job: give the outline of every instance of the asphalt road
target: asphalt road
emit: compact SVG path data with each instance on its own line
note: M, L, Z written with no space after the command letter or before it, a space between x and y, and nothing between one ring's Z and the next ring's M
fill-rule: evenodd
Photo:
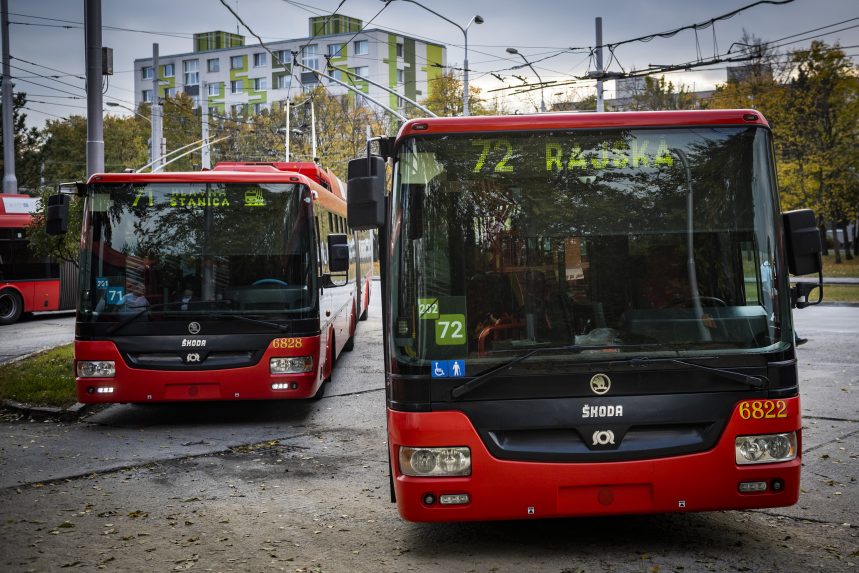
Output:
M31 317L25 317L15 324L0 326L0 364L13 360L37 351L72 342L74 338L74 312L52 312L35 314Z
M803 493L797 506L777 510L466 524L414 524L401 521L388 497L380 316L377 295L367 322L360 323L355 349L340 360L327 396L319 402L243 403L134 406L115 405L78 423L0 421L0 569L7 571L93 570L126 571L434 571L620 571L658 573L670 571L855 571L859 562L859 407L859 308L813 308L796 312L797 328L811 341L800 349L804 429Z

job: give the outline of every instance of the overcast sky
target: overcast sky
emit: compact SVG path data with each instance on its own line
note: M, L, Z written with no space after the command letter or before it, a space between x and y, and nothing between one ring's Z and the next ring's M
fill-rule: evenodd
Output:
M522 82L513 75L537 81L529 68L509 70L523 61L505 52L507 47L515 47L531 61L552 56L534 65L543 81L570 81L594 68L587 51L562 52L568 48L588 48L595 45L594 18L603 18L603 41L608 44L703 22L754 2L750 0L602 0L598 2L563 0L423 0L424 4L463 26L477 13L486 21L469 29L469 65L472 81L486 92L504 85L489 72L496 72L510 86ZM859 55L859 3L855 0L798 0L780 5L762 3L702 31L683 31L672 37L618 46L609 72L645 68L652 64L678 64L726 52L732 43L740 40L744 29L765 41L777 41L786 50L809 46L812 37L831 43L839 41L849 55ZM84 76L84 0L9 0L11 54L16 91L26 91L29 97L28 124L39 126L55 116L85 115ZM102 0L103 26L140 31L104 29L103 44L114 49L114 73L104 99L133 106L133 59L151 56L153 42L159 42L161 55L192 52L192 33L216 30L236 31L237 21L218 0ZM411 3L395 0L375 16L386 5L380 0L343 0L339 13L367 21L376 16L370 27L380 27L447 45L447 64L460 66L464 57L462 31ZM341 0L228 0L250 27L266 41L307 37L309 16L333 12ZM724 64L700 70L668 74L668 78L691 89L705 90L725 81ZM594 92L593 83L582 82L573 87L547 87L544 91L547 103L575 91L577 98ZM508 99L508 110L532 111L540 92L535 91L532 102L517 96ZM248 44L257 43L244 27L239 27ZM606 97L613 97L613 82L608 82Z

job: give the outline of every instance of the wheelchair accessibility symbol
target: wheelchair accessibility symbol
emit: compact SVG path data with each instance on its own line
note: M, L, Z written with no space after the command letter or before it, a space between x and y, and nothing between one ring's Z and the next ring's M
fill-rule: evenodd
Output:
M465 360L440 360L432 362L432 378L457 378L465 376Z

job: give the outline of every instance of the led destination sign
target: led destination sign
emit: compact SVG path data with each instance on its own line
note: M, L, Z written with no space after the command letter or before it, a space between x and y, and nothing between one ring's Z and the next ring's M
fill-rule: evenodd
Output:
M471 140L468 155L472 174L514 174L520 171L553 173L572 172L589 173L595 170L656 168L674 166L675 158L665 137L650 139L646 137L618 137L610 139L579 141L571 137L563 138L555 136L539 137L531 138L504 138Z

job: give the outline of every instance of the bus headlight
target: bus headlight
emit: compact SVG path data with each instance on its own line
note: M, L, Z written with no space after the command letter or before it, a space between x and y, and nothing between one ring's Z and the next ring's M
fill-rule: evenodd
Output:
M797 454L797 441L796 432L776 434L749 436L738 436L735 441L735 459L737 464L743 465L781 462L795 459Z
M313 370L313 361L312 356L303 356L299 357L279 357L270 359L270 374L293 374L309 372Z
M115 361L77 361L76 372L78 377L87 378L111 378L115 376Z
M400 447L399 452L399 463L402 473L409 476L468 476L471 472L471 462L470 449L466 447L442 447L436 448Z

